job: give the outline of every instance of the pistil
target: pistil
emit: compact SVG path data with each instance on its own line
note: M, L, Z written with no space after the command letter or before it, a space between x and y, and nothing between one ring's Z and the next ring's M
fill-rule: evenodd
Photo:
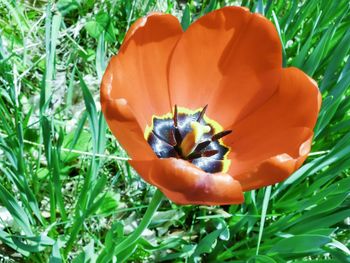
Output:
M206 125L202 125L202 124L196 121L192 121L194 122L191 122L191 128L192 130L188 133L187 133L182 142L180 146L181 152L184 157L186 157L190 155L201 141L204 134L209 133L211 129L210 126Z

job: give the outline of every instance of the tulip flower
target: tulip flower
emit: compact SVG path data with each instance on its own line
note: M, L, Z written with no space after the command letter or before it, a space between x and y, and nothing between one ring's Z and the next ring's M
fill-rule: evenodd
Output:
M101 85L101 101L102 109L110 129L131 158L130 163L145 181L155 186L176 204L194 204L213 205L238 204L244 202L243 192L274 184L283 181L301 166L310 151L314 129L322 98L315 82L298 68L282 68L282 48L278 34L272 23L261 15L250 13L248 9L237 7L226 7L207 14L196 21L184 32L177 18L169 14L153 13L136 21L128 31L118 54L112 58L105 72Z

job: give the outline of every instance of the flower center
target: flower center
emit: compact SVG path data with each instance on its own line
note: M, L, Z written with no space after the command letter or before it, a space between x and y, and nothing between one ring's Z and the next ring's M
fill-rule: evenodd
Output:
M230 162L227 158L230 148L223 143L222 138L232 132L229 130L224 131L222 127L216 122L207 117L205 113L207 106L201 109L195 110L190 110L186 108L179 108L175 105L173 113L168 113L162 116L153 116L151 127L147 126L145 130L145 138L159 158L168 158L172 157L184 159L192 163L201 169L210 173L223 172L227 172Z

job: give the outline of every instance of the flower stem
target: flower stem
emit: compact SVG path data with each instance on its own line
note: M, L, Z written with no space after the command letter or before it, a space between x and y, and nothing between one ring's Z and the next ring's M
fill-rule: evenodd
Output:
M115 254L119 254L120 253L131 246L137 242L143 232L149 225L152 219L155 212L156 212L162 201L164 196L162 192L158 189L157 189L148 207L144 216L139 225L131 235L130 235L119 244L115 247Z

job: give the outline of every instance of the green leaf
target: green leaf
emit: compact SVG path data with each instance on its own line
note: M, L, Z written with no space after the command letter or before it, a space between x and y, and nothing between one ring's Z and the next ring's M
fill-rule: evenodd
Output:
M73 263L87 263L96 262L97 255L94 252L94 242L92 239L84 248L82 252L76 257L74 259L72 262Z
M104 29L106 29L110 21L109 15L107 13L103 12L99 12L95 17L96 22L101 25Z
M216 245L217 241L218 238L223 231L223 229L218 229L206 235L198 244L192 256L193 257L199 256L204 253L210 253Z
M276 261L272 258L265 255L256 255L258 256L254 256L248 259L247 263L276 263Z
M327 67L324 76L320 89L321 91L325 91L326 89L333 80L335 76L335 74L341 65L345 60L349 50L350 50L350 29L349 29L344 36L340 42L332 53L332 58Z
M78 10L81 8L81 7L78 1L74 0L59 0L57 3L57 7L58 9L61 13L64 16L68 14L73 11Z
M101 34L104 30L104 27L96 21L92 20L94 21L89 21L85 24L85 28L86 30L90 36L96 39L98 39Z
M167 255L163 257L162 258L163 261L172 260L182 258L186 258L190 256L194 253L195 250L197 245L185 245L181 250L181 252L170 254Z
M12 236L13 243L22 250L30 252L40 252L54 245L55 241L50 238L49 237L42 234L43 235L33 237L21 236Z
M59 241L56 241L53 246L52 249L51 255L50 255L49 259L49 263L62 263L63 261L62 256L61 258L60 250Z
M96 106L93 98L80 72L78 70L78 77L79 75L80 84L82 91L86 109L88 113L88 118L90 123L90 127L92 132L93 144L95 154L98 150L98 126L98 120Z
M191 18L190 5L188 4L186 4L185 9L184 9L181 21L181 25L183 30L185 31L189 26L191 23Z
M283 239L276 243L269 251L269 253L289 254L308 253L312 253L320 251L321 247L332 241L331 237L326 236L316 235L300 235L287 238Z
M25 234L32 236L33 234L31 228L30 221L26 213L13 196L0 182L0 199L1 203L5 206L18 225Z
M305 233L307 231L311 229L315 226L317 226L317 228L323 228L332 226L340 222L349 216L350 210L350 209L345 209L342 211L338 211L338 212L320 216L320 215L315 216L306 218L305 220L301 221L296 225L292 227L289 231L291 233L297 234L301 233Z
M271 193L271 186L267 186L269 187L266 187L263 201L261 217L259 230L259 234L257 246L257 255L258 255L263 233L265 221L266 219L266 214L268 207L270 199Z

